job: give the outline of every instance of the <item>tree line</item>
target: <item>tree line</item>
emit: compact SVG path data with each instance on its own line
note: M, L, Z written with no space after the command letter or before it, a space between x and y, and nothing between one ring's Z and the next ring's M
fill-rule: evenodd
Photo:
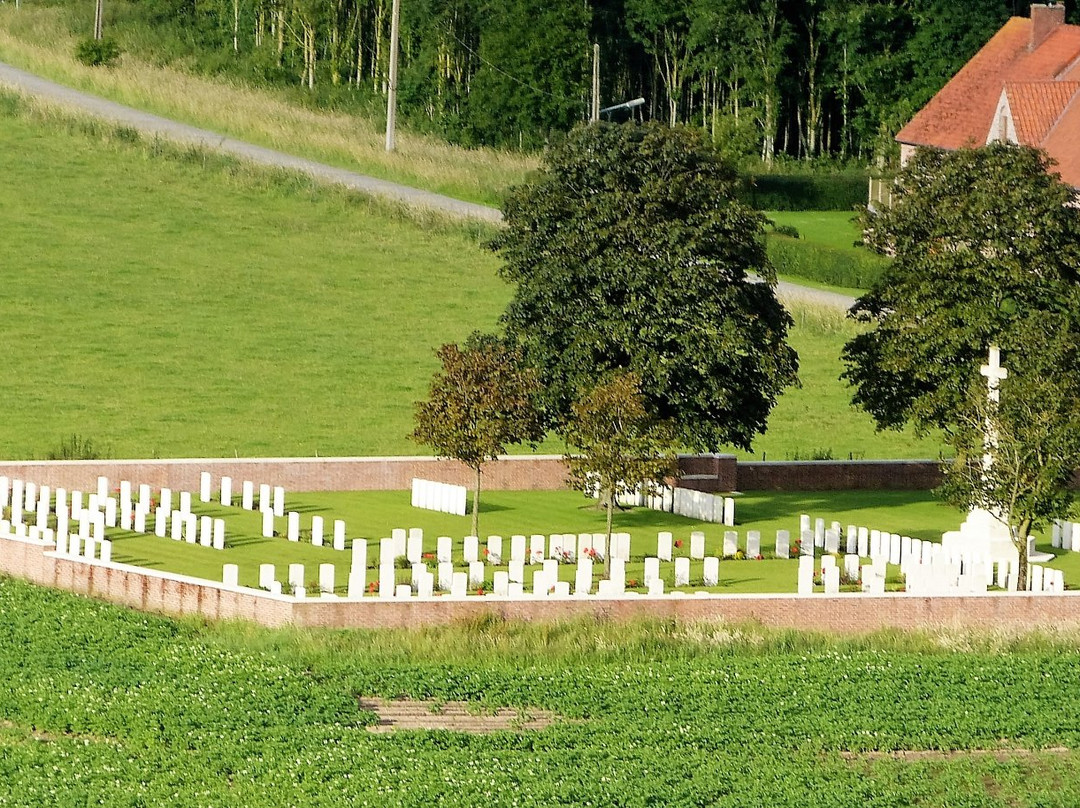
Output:
M601 107L644 96L638 117L699 127L737 156L757 156L769 164L778 154L793 158L880 159L887 155L896 130L1013 14L1026 14L1027 4L1014 0L983 0L966 4L934 0L551 0L401 0L400 115L411 124L463 144L536 147L590 116L594 43L598 45ZM323 98L384 98L388 82L391 0L143 0L137 7L157 25L167 27L213 69L237 70L276 82L299 84Z

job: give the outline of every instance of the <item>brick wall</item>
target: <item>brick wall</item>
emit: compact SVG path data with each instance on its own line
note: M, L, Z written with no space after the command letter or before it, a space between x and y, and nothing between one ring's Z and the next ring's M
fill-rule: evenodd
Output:
M517 600L483 598L386 601L368 597L360 601L312 598L303 601L140 568L94 562L86 563L55 556L42 544L0 538L0 573L142 610L171 615L198 615L210 620L241 619L272 627L287 625L333 628L413 628L492 615L509 620L550 622L588 616L598 620L667 619L684 622L711 621L758 624L775 628L861 633L887 628L906 629L1011 627L1023 629L1080 626L1080 593L1026 595L1003 593L958 597L919 597L896 594L874 597L858 594L797 596L793 595L727 595L569 599Z
M940 485L942 478L940 462L927 460L878 461L820 461L740 462L737 466L737 491L773 490L778 491L873 490L930 490Z
M281 486L296 491L408 490L414 477L473 487L473 471L459 462L427 457L369 457L360 458L188 459L0 462L0 475L71 490L96 490L97 476L106 476L115 484L121 480L178 490L198 491L201 471L210 471L216 481L223 476L232 476L234 492L238 495L244 480ZM560 456L509 456L484 467L483 486L490 490L551 490L564 487L567 472Z
M0 475L73 490L95 490L97 477L104 475L115 484L121 480L178 490L198 491L200 471L213 473L216 485L220 476L232 476L237 495L243 480L282 486L293 491L406 490L414 477L472 487L472 471L458 462L426 457L374 457L370 458L306 458L0 462ZM740 462L732 455L680 455L681 486L698 490L716 492L766 490L928 490L940 484L940 470L937 461L864 461ZM556 490L565 486L566 468L560 456L508 456L485 466L483 484L489 490Z

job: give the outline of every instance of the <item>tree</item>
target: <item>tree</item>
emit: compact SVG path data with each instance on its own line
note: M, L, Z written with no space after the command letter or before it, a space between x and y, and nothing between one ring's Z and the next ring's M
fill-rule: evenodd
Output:
M1080 383L1075 372L1061 374L1061 368L1080 368L1080 336L1071 317L1041 316L1030 320L1027 344L1006 355L1010 375L1001 382L1000 402L989 401L984 386L974 385L948 440L957 457L946 468L945 481L939 491L947 501L965 509L982 508L993 514L1008 527L1019 555L1018 588L1025 591L1028 579L1027 543L1029 534L1054 518L1066 517L1073 505L1072 479L1080 464Z
M638 377L647 412L658 419L673 422L684 445L712 451L730 443L748 449L754 435L764 431L769 413L781 391L797 379L797 357L785 340L791 320L774 295L775 274L763 251L763 217L735 200L736 174L693 129L601 124L575 129L564 144L550 151L535 180L511 192L504 206L505 229L493 244L505 261L500 274L517 287L503 318L509 337L521 346L526 363L536 368L545 390L544 407L554 418L565 420L578 393L612 370L632 371Z
M920 152L899 175L892 209L863 218L869 244L896 257L876 285L853 306L851 315L873 327L844 346L845 377L854 387L853 401L873 416L880 428L898 428L910 423L920 432L938 428L957 455L941 493L957 505L986 507L1008 525L1026 563L1026 538L1031 529L1052 515L1061 516L1071 500L1066 487L1080 461L1078 406L1080 385L1075 373L1080 352L1080 214L1070 203L1073 193L1051 170L1046 153L1006 143L952 153ZM1010 375L1002 389L1000 406L986 403L985 381L978 375L989 345L999 345L1009 358ZM986 468L981 460L985 450L993 460ZM984 450L984 434L996 436Z
M509 445L521 442L536 443L544 434L539 414L534 404L539 389L535 372L520 365L520 355L493 336L474 332L462 348L455 344L445 344L436 353L442 365L442 369L433 376L428 400L417 402L415 409L415 428L411 439L431 446L439 456L457 459L475 472L475 479L471 534L477 536L482 467L485 462L497 460Z
M606 508L607 553L604 567L610 572L612 518L620 495L634 492L641 486L650 491L678 473L674 448L675 432L670 423L658 420L647 411L637 375L630 373L616 373L606 381L586 391L572 404L572 416L565 428L564 435L569 446L579 449L580 453L566 455L571 485L584 489L594 486L598 489L601 505Z

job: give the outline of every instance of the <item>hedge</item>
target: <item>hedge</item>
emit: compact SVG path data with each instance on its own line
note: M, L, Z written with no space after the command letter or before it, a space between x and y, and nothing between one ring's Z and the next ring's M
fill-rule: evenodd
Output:
M789 174L743 175L739 195L741 200L759 210L850 210L859 205L866 205L868 198L868 179L861 173L812 175L808 174L793 175Z
M859 289L867 289L877 281L886 267L888 259L866 250L838 249L771 233L767 238L767 250L769 258L779 274L804 278L828 285Z

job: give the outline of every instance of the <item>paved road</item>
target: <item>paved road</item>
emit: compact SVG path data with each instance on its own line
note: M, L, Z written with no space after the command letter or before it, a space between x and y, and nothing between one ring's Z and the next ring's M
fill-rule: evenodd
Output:
M170 120L60 85L0 62L0 83L32 95L45 98L103 119L134 128L140 132L187 144L197 145L259 164L296 171L320 180L344 186L353 190L447 213L453 216L499 222L503 219L498 209L472 203L374 178L230 138L218 133Z
M378 196L409 205L428 208L458 217L501 223L501 212L497 209L378 179L230 138L224 135L164 118L64 86L0 62L0 83L27 94L47 99L103 119L130 127L143 133L228 154L262 165L296 171L319 180L340 185L359 192ZM778 296L785 301L797 301L844 309L849 308L855 300L844 295L781 281L778 285Z

